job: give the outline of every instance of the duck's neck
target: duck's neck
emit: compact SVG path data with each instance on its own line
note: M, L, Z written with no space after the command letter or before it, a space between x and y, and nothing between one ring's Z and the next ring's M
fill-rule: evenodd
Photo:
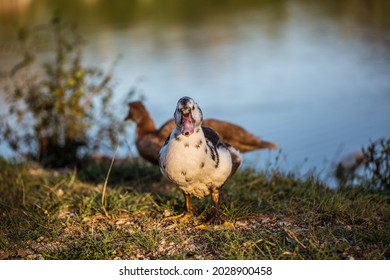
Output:
M150 117L151 116L146 116L148 117L144 117L137 125L137 133L138 137L144 136L144 135L155 132L156 130L155 125L153 121Z

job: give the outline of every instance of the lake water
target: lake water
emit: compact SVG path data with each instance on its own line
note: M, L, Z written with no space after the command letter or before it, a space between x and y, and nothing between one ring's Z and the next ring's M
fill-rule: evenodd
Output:
M86 61L96 66L106 67L121 54L121 59L115 70L116 92L119 101L135 84L146 98L145 103L158 126L172 116L178 98L185 95L193 97L200 105L206 118L211 117L230 121L240 125L262 138L275 142L281 147L283 156L279 163L282 168L303 173L313 168L326 177L333 163L381 137L390 137L390 1L304 1L152 1L102 1L96 0L74 1L22 0L12 1L0 0L0 45L0 63L4 66L17 56L10 47L18 26L25 24L32 25L46 23L56 9L65 20L77 22L82 29L88 42ZM260 168L279 153L262 151L245 154L245 161ZM117 103L119 114L126 115L127 103ZM10 156L10 151L2 144L0 154ZM124 147L121 154L128 155L129 149ZM134 136L130 132L128 136L131 143Z

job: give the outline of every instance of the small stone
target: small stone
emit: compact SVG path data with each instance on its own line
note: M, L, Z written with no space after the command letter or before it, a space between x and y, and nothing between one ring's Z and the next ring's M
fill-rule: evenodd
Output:
M163 212L164 217L167 217L172 216L172 212L168 210L164 210L164 214Z

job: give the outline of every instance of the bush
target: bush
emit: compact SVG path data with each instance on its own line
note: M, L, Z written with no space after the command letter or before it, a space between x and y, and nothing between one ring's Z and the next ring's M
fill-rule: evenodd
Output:
M369 188L390 193L390 138L388 139L381 139L377 141L370 144L367 148L363 148L362 150L364 161L364 175L365 183Z
M120 134L124 131L123 122L117 120L109 106L113 96L112 81L112 71L104 72L98 68L84 66L82 61L84 43L76 27L63 22L56 16L48 25L30 29L24 28L19 32L18 41L23 54L23 60L14 66L9 73L5 89L9 111L8 116L0 118L0 136L17 152L31 157L47 166L57 166L75 165L81 154L88 155L100 148L102 144L117 145ZM51 51L43 53L38 51L42 47L41 40L45 41L44 46L51 45ZM40 67L36 67L35 61L39 54L46 62Z

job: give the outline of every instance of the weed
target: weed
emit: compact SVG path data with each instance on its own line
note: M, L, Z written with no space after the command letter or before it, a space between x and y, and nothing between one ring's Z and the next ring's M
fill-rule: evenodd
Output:
M0 117L0 136L18 153L29 157L47 166L56 167L75 165L80 159L80 155L89 156L103 145L111 145L115 147L118 143L120 134L124 131L124 125L113 112L110 105L113 94L112 70L105 72L98 68L86 66L83 62L83 48L85 42L75 26L62 22L60 18L55 16L48 25L41 26L37 28L22 28L19 34L19 42L24 58L12 68L6 80L5 92L7 92L8 114ZM37 46L39 37L52 47L43 55ZM39 68L34 62L39 55L46 62Z

